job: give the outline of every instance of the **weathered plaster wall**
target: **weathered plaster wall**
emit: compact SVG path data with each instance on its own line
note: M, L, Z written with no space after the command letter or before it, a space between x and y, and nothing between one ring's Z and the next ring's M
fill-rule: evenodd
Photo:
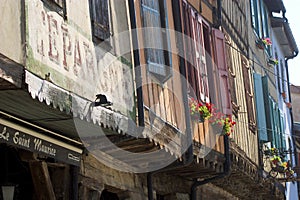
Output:
M0 36L1 40L0 45L0 54L2 54L14 61L21 64L24 64L24 54L23 50L24 44L22 44L22 34L24 34L25 33L21 33L22 28L22 23L24 23L24 19L22 22L22 17L21 13L22 7L22 1L18 1L4 0L5 1L1 1L0 8L0 19L1 17L0 24Z

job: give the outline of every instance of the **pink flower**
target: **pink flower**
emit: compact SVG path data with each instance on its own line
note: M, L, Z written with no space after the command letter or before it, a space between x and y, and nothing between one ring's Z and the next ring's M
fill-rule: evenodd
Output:
M266 45L272 45L272 42L270 38L262 38L263 43Z

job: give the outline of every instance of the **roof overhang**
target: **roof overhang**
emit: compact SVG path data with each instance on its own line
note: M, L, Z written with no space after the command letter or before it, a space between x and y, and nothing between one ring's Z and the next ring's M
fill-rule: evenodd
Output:
M274 12L279 13L282 11L282 12L286 12L286 10L282 0L264 0L265 4L270 12Z
M274 32L276 36L279 40L279 44L281 47L286 58L291 57L292 57L298 54L298 48L295 40L290 27L289 24L286 19L283 18L273 17L271 19L271 25Z

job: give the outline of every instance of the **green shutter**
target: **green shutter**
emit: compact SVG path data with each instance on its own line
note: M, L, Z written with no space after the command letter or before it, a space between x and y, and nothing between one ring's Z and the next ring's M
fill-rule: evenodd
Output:
M262 82L262 78L260 74L258 74L254 73L255 98L256 106L256 112L257 120L258 132L260 141L266 142L268 141L268 137L267 128L265 111L264 96L263 86Z

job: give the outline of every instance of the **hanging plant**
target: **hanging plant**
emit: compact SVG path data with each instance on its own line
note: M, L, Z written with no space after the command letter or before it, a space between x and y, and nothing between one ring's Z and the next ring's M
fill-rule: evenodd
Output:
M198 101L193 98L191 98L189 103L191 118L194 120L198 120L199 122L203 122L208 119L213 115L214 107L213 109L213 104L209 103L202 103Z
M222 134L227 136L231 136L230 135L233 131L234 125L235 127L236 122L232 120L231 116L227 116L223 117L220 115L221 116L217 118L215 122L215 123L219 124L222 128Z
M274 65L278 65L278 60L275 58L269 58L268 61L269 64Z

